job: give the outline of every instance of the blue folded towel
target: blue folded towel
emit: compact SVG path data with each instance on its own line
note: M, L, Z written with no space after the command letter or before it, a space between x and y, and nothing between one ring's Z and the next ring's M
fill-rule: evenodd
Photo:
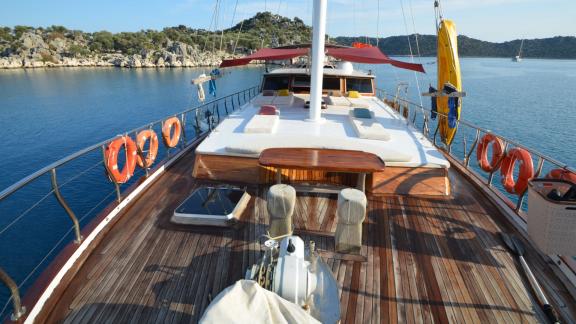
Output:
M365 108L354 108L353 113L354 117L356 118L371 119L372 117L372 116L369 109Z

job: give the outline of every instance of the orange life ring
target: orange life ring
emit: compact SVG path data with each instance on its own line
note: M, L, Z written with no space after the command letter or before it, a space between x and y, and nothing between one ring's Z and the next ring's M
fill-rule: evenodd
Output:
M107 169L112 180L118 183L124 183L128 181L133 174L136 166L137 147L134 141L128 136L122 136L112 141L105 150L105 160ZM120 171L118 165L118 154L123 145L125 148L126 159L124 167Z
M478 145L476 154L480 168L486 172L492 172L498 169L501 161L504 154L504 142L494 135L489 133L488 133L483 136ZM488 161L488 147L492 142L492 157L490 161Z
M528 181L534 177L534 171L532 158L529 152L520 148L514 148L509 150L502 162L501 171L501 181L506 191L512 194L522 195L526 190L528 186ZM518 178L515 182L514 177L514 171L516 160L521 162Z
M149 130L144 130L138 133L136 143L139 150L144 153L144 148L147 141L150 140L149 149L144 159L139 155L137 155L137 164L142 168L149 168L154 162L157 156L158 148L158 138L156 134L153 130L147 129Z
M546 178L563 180L571 182L575 184L576 184L576 174L572 172L565 169L552 169L546 176Z
M178 143L180 139L181 131L181 125L180 120L176 117L172 117L163 122L162 134L164 143L167 147L171 148L175 147ZM171 131L174 126L174 133L171 137Z

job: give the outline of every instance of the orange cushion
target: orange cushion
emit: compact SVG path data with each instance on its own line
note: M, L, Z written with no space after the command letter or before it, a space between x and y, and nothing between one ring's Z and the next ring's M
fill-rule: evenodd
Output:
M277 109L275 106L271 105L262 105L260 109L258 114L261 115L276 115L277 113Z

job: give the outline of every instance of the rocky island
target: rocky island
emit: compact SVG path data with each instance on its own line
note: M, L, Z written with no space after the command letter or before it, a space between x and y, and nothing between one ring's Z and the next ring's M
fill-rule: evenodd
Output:
M224 51L203 51L196 45L187 44L183 42L167 40L164 49L151 49L143 48L133 54L119 52L103 53L94 52L76 53L70 49L86 47L87 40L80 34L71 37L57 38L46 41L42 31L38 30L24 32L19 38L20 45L17 50L11 51L9 55L0 58L0 68L28 68L51 67L116 67L135 68L158 67L181 67L214 66L220 64L222 59L238 56Z
M241 56L263 47L269 47L310 42L312 29L297 17L292 19L266 12L262 12L227 29L215 30L194 29L183 25L165 28L161 31L147 30L132 32L111 33L107 31L100 31L91 33L68 29L62 26L40 27L35 28L26 26L0 27L0 69L20 68L69 67L101 67L146 68L216 66L224 59ZM391 55L410 55L410 48L407 39L411 41L413 47L418 37L421 56L436 56L436 35L411 35L409 36L394 36L376 39L365 36L328 38L328 42L343 45L350 45L357 41L377 44L384 53ZM552 38L525 40L523 54L524 58L535 58L576 59L576 36L557 37ZM511 57L516 56L521 40L516 40L499 43L487 42L461 35L458 39L460 55L476 57Z
M228 29L215 31L210 31L182 26L165 28L161 31L147 30L136 32L124 32L115 34L105 31L90 33L68 29L62 26L41 27L35 28L26 26L0 27L0 68L86 67L104 67L145 68L215 66L220 64L221 60L241 56L263 46L277 46L281 44L299 43L310 39L311 28L298 18L291 19L265 12L247 19Z

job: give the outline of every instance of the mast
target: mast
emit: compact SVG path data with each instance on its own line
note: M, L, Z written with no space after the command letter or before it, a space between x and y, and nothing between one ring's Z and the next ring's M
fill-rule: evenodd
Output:
M522 57L521 56L523 45L524 39L521 40L521 45L518 53L518 57Z
M309 117L308 121L315 122L321 122L324 120L321 116L321 107L323 80L323 71L325 55L325 40L326 22L327 0L314 0L313 13L313 29L312 56L311 69L310 67L311 75L310 106L309 113Z

